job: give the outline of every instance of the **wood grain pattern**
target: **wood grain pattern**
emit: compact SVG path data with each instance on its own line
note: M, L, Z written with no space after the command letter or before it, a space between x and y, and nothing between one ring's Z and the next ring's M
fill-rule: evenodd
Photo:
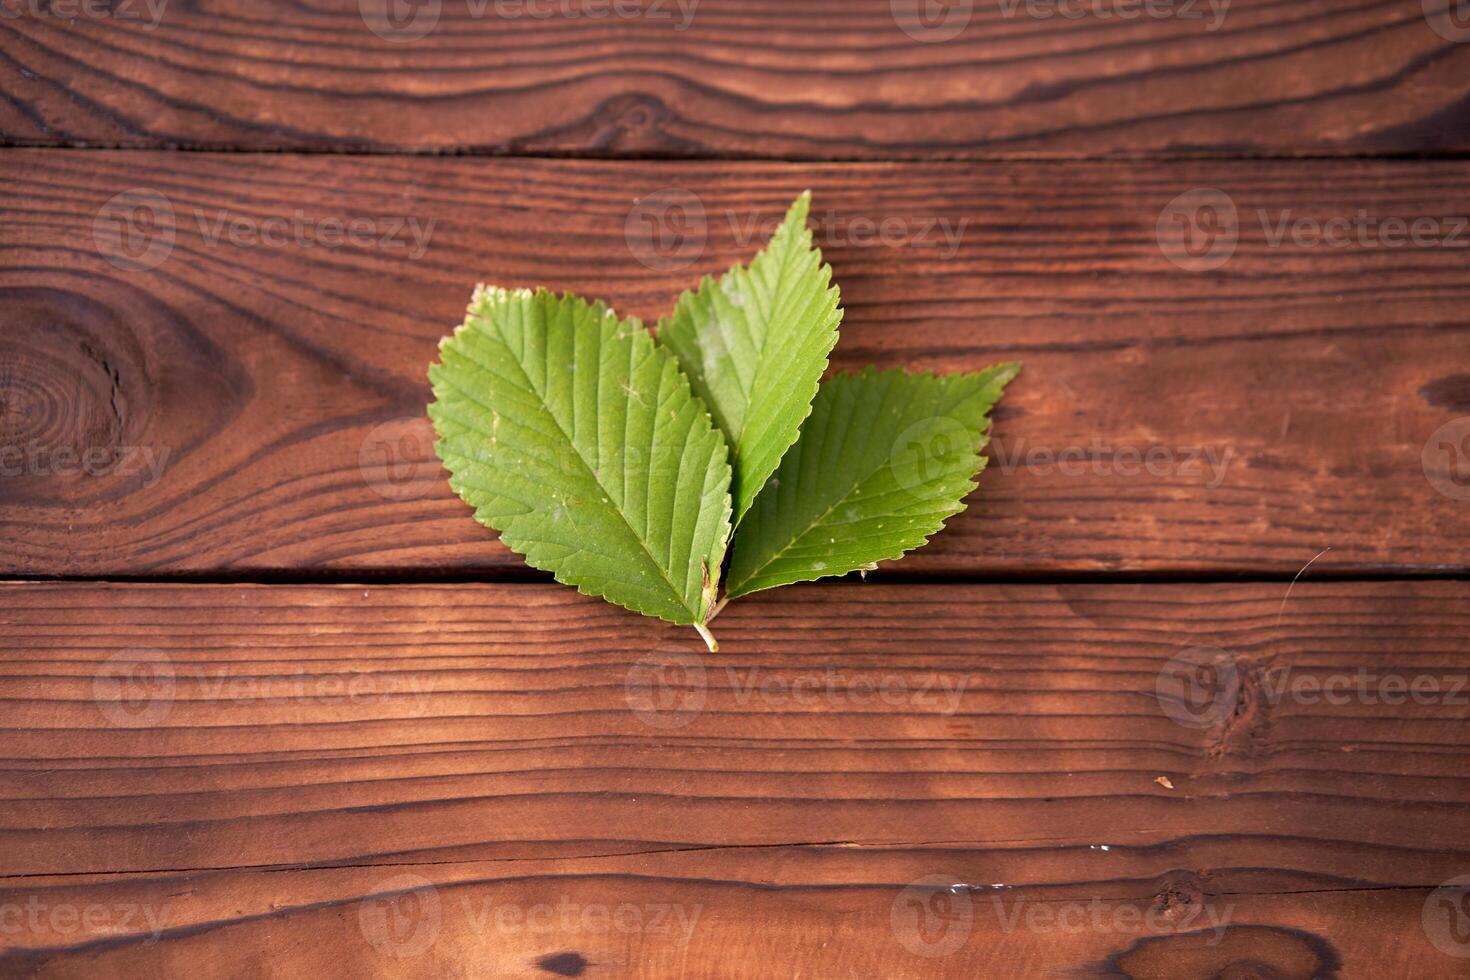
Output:
M0 138L11 144L269 149L470 150L496 153L831 158L1417 153L1466 151L1470 63L1469 29L1440 13L1437 0L1356 0L1351 2L1231 0L943 0L744 0L419 0L401 6L413 17L399 33L381 15L389 0L321 3L224 0L161 4L159 0L8 0L0 24ZM434 27L418 41L390 42L368 28L369 19L396 38Z
M195 578L194 584L0 581L0 977L445 977L1198 978L1270 980L1466 976L1470 962L1470 264L1470 24L1432 0L359 0L0 0L0 563L0 577ZM713 623L723 648L546 583L472 520L433 458L425 370L478 280L578 291L653 321L697 278L749 258L802 188L848 312L833 364L965 371L1016 358L1026 366L997 415L991 466L969 508L924 550L875 576L949 584L825 583L738 599ZM1282 581L1122 584L1117 574Z
M1470 674L1470 585L1455 582L1301 583L1286 598L1284 585L804 586L733 604L721 618L723 653L704 656L696 639L553 586L270 587L53 584L0 585L0 680L6 760L0 772L0 974L31 976L430 974L767 976L774 961L823 977L1054 974L1078 976L1451 976L1461 964L1420 922L1437 886L1468 871L1465 678ZM1218 668L1187 716L1160 676L1188 682L1178 657L1207 646Z
M1432 889L1315 887L1310 881L1282 881L1304 891L1203 893L1186 873L1133 874L1080 885L1015 886L998 892L981 883L966 907L941 891L907 886L935 875L960 885L1004 867L990 853L960 850L943 854L864 850L854 859L835 849L701 850L695 855L482 864L448 863L424 868L320 869L127 878L85 883L29 882L0 892L13 908L36 905L50 948L0 954L0 969L25 977L125 978L145 975L218 977L261 976L437 977L463 975L498 978L717 976L721 977L990 978L1043 975L1146 979L1235 977L1325 980L1380 975L1439 979L1458 975L1459 960L1428 942L1420 918ZM61 929L49 925L57 909L75 909L107 927L135 920L132 934L94 938L60 918ZM1115 872L1074 861L1056 870L1059 875Z
M0 224L0 465L1 572L31 575L247 574L302 571L520 574L525 566L471 519L432 457L425 370L478 280L579 291L651 320L671 308L680 289L753 253L796 192L816 188L815 220L848 310L834 364L962 371L1014 359L1026 365L997 415L991 465L968 512L898 568L916 574L1029 574L1111 571L1293 574L1320 551L1319 572L1466 571L1470 459L1452 436L1470 410L1466 249L1466 162L1075 164L741 165L215 155L9 150L0 156L12 189ZM1157 230L1162 208L1191 188L1220 188L1238 210L1238 245L1220 268L1192 272L1166 257ZM1281 222L1355 220L1362 214L1370 237L1343 248L1277 238ZM1398 247L1377 237L1375 221L1423 219L1441 229L1439 247ZM341 244L347 223L367 222L358 244ZM164 200L168 214L131 204Z

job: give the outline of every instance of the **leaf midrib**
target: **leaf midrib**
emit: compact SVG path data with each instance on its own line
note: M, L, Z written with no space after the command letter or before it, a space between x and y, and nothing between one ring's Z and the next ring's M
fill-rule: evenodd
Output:
M574 456L581 462L593 483L607 495L607 499L611 502L611 490L601 482L596 469L589 464L574 440L566 431L550 407L544 394L532 381L526 368L497 330L485 332L503 348L522 375L528 390L535 394L537 402L560 434L572 448ZM698 620L700 614L689 607L683 595L674 584L666 571L649 549L649 545L631 524L627 517L619 508L609 505L608 509L617 515L647 557L650 563L669 587L679 606ZM476 358L466 347L462 352L476 367L493 375L494 371ZM459 392L494 415L495 410L457 385ZM634 354L637 346L636 334L632 337ZM687 446L689 433L686 429L683 445ZM655 346L650 355L657 358L658 352ZM631 381L634 368L630 364L629 375ZM656 429L658 422L655 414L654 424ZM602 326L598 323L597 328L601 334ZM635 331L642 328L632 324ZM662 372L660 372L660 388L662 385ZM599 369L598 376L600 386L601 374ZM682 472L682 451L680 467Z
M836 510L850 499L862 482L870 478L889 461L885 459L863 473L850 484L841 497L806 528L791 536L783 542L779 550L728 591L734 591L740 587L755 581L772 563L780 559L791 546L818 526ZM968 479L972 486L977 485L972 477Z

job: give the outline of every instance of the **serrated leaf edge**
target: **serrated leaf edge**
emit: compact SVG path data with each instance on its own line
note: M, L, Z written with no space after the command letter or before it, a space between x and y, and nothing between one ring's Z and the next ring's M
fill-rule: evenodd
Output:
M935 525L913 546L886 553L863 564L826 573L801 577L745 591L726 590L726 601L739 598L786 585L805 583L849 574L854 571L870 571L876 569L878 562L896 560L927 545L932 538L946 527L950 519L967 509L965 499L979 487L978 478L988 466L989 458L980 454L989 444L992 421L987 410L984 428L974 450L980 464L965 482L967 489L960 496L954 508L938 512ZM880 371L871 366L844 376L852 378L869 378L891 373L901 373L907 378L927 378L931 380L942 380L962 377L966 374L981 375L994 372L1001 391L1020 373L1020 362L1004 362L979 371L947 375L939 375L934 372L909 372L901 368ZM840 500L795 538L798 539L817 526L841 504ZM745 581L756 579L755 573ZM773 557L761 569L772 563Z
M695 288L681 291L673 312L658 321L657 330L660 336L665 325L672 321L686 301L697 297L707 289L718 289L721 281L737 271L748 270L786 228L795 210L800 207L803 211L798 233L804 236L807 250L816 252L821 261L818 268L828 284L826 294L832 298L837 318L831 333L831 340L821 353L821 370L804 401L805 409L798 421L792 438L781 450L770 473L778 471L781 461L799 439L801 427L810 416L822 379L830 365L830 356L838 341L846 310L842 307L840 286L835 283L832 267L826 260L807 222L813 192L808 188L800 194L788 209L781 225L758 253L748 261L734 263L718 276L706 273ZM761 490L757 490L744 512L734 516L732 495L732 528L736 528L753 507ZM736 449L727 438L727 447L733 460ZM691 387L691 395L699 396ZM711 412L711 420L719 427ZM734 486L732 467L732 491Z
M666 364L672 363L676 373L683 382L693 403L701 410L713 433L724 443L724 434L714 421L707 407L690 385L675 357L658 343L638 317L619 318L610 304L569 293L558 293L548 289L508 288L480 283L475 287L463 321L456 327L451 336L442 338L439 345L440 350L463 332L472 328L471 322L485 302L493 298L535 300L545 296L560 302L570 299L579 300L595 311L602 310L601 316L616 318L620 327L630 328L635 343L640 338L647 341ZM678 623L636 603L624 604L611 599L591 585L566 580L554 569L536 564L509 540L505 540L506 546L531 567L550 573L558 583L573 588L580 594L605 601L612 605L628 609L646 617L677 625L693 625L713 651L718 648L707 628L716 601L707 586L701 590L702 612L693 624ZM722 522L725 532L720 541L718 556L721 564L728 554L733 536L733 501L729 488L734 475L727 444L723 468L727 490L723 495ZM452 487L457 478L444 457L443 441L436 433L435 454L446 467ZM476 521L493 530L504 540L506 531L479 519L478 508L473 508ZM435 368L442 366L442 361L430 364L431 380ZM677 595L679 591L665 575L671 590ZM430 402L429 413L432 422L435 404ZM650 553L649 557L657 568L659 563ZM578 458L584 466L589 465L578 454ZM703 574L708 578L707 564Z

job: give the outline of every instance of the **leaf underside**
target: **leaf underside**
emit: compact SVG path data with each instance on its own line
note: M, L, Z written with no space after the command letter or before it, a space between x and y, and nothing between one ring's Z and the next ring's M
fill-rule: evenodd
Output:
M558 581L641 613L683 625L704 624L709 616L730 531L730 468L727 446L672 356L658 347L637 319L620 320L603 304L545 292L478 288L463 326L441 344L441 361L429 370L436 400L429 410L439 438L435 450L451 474L451 487L474 508L478 521L500 532L501 540L534 567L551 572Z
M798 440L737 530L726 592L731 598L786 584L845 574L903 554L923 545L963 504L986 460L980 453L987 439L988 413L1019 366L1006 363L978 373L944 376L869 369L859 374L836 376L823 383Z
M659 323L658 340L677 357L696 394L705 402L732 451L734 519L737 526L794 441L816 395L842 317L838 291L806 224L810 202L810 193L800 196L767 247L746 267L735 267L717 281L707 276L696 291L683 293L674 314Z

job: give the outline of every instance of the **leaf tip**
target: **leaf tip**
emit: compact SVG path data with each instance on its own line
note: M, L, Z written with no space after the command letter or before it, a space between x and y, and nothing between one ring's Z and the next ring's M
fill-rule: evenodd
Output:
M801 229L805 227L812 200L812 193L809 189L800 193L789 208L786 217L785 224L790 227Z

